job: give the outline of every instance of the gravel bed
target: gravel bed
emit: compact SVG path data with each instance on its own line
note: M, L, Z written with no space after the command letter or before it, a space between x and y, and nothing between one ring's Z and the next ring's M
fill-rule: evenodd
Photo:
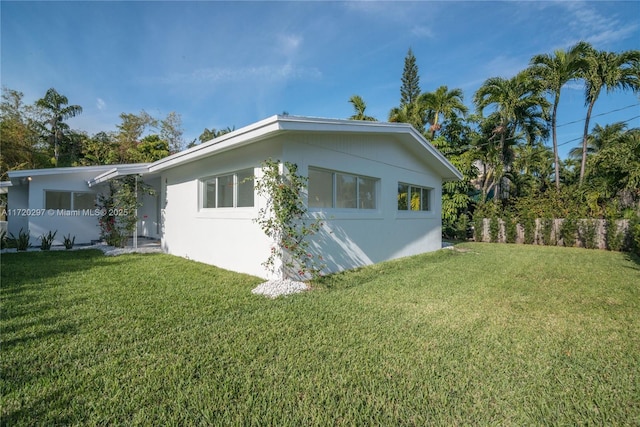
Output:
M159 247L140 247L136 249L131 247L123 248L118 248L104 244L94 244L96 245L74 246L70 251L93 249L101 250L106 256L115 256L130 253L161 253L162 249ZM52 246L49 251L60 251L67 250L64 246ZM30 247L24 252L38 252L42 251L39 247L36 246ZM18 253L17 249L12 248L10 249L3 249L0 253Z
M270 280L259 285L251 291L254 294L258 294L273 298L280 296L298 293L308 290L308 285L303 282L296 281L288 279L281 280Z

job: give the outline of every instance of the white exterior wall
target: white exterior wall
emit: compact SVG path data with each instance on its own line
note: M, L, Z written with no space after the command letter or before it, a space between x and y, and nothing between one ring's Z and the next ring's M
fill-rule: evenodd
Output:
M261 203L256 196L254 208L224 208L199 210L199 179L236 172L248 168L255 168L258 174L261 162L269 157L278 158L280 148L266 140L242 149L238 149L173 168L162 173L161 209L163 234L162 239L162 246L165 252L235 271L266 277L267 273L261 264L266 260L271 246L267 238L253 219L257 217Z
M23 187L28 188L28 209L32 210L43 209L45 214L37 216L33 215L24 217L17 221L13 217L9 219L10 231L17 235L20 228L29 229L30 235L30 245L40 246L39 236L58 230L53 245L62 245L64 236L70 235L75 237L75 244L85 244L98 239L100 234L97 215L89 215L67 216L57 211L45 211L45 190L69 191L90 192L96 194L96 190L88 187L87 181L95 176L95 172L91 173L84 173L79 172L54 175L40 176L36 175ZM17 206L13 203L17 194L23 194L23 191L13 192L22 186L11 188L9 199L9 209L13 209Z
M160 189L160 178L147 179L143 177L142 181L146 184L152 187L155 191L154 195L145 194L142 198L142 205L138 210L138 214L137 235L139 236L157 239L161 238L161 228L159 219L160 215L160 202L161 198Z
M284 158L298 164L300 174L307 175L310 166L379 179L376 210L341 209L309 210L316 216L324 218L324 228L314 238L315 251L326 261L329 271L339 271L360 266L441 249L441 196L442 180L420 157L420 152L414 153L401 143L382 136L352 135L294 134L288 135ZM397 211L397 189L400 182L431 188L430 201L430 211Z
M17 238L21 228L24 232L29 229L29 218L25 215L13 215L17 210L29 208L29 185L25 183L22 185L13 185L8 192L7 207L8 233L12 234Z
M441 194L442 180L421 158L425 158L423 149L414 150L402 143L383 136L340 135L321 133L300 133L292 132L279 135L274 138L170 169L162 173L162 187L163 247L166 252L236 271L252 274L261 277L270 277L261 264L268 258L271 245L262 231L253 221L264 202L257 199L255 208L226 208L204 211L198 209L199 178L229 173L255 166L257 174L262 161L271 158L298 164L300 174L307 176L309 165L342 172L379 178L377 210L335 209L312 213L325 219L321 232L313 237L313 251L323 256L329 271L333 272L392 259L441 249ZM398 212L397 207L397 182L407 183L431 188L430 212Z

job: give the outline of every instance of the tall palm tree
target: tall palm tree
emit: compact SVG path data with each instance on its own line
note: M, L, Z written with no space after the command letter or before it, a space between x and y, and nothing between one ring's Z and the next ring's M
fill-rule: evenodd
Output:
M620 53L601 51L597 51L592 48L585 54L586 66L582 74L585 84L585 103L588 107L585 121L582 144L582 156L580 174L580 186L583 182L586 166L588 147L589 124L593 107L604 87L608 93L618 90L630 90L636 94L640 89L640 77L639 72L640 50L631 50Z
M500 190L500 184L509 166L506 161L506 142L515 138L518 130L526 131L531 128L530 121L537 117L541 118L545 116L549 104L542 94L539 82L531 78L530 72L526 70L509 79L495 77L487 79L474 95L474 103L480 116L489 107L493 107L497 120L497 124L492 131L493 135L491 138L499 137L498 152L501 173L496 173L497 186ZM498 199L501 192L497 191Z
M555 171L555 182L556 190L559 190L560 184L560 166L556 131L557 123L557 111L562 87L568 82L579 77L581 71L585 65L584 57L586 53L591 47L587 42L580 42L566 51L561 49L555 50L553 54L544 54L533 56L530 62L532 76L540 80L545 90L553 96L553 105L551 115L551 125Z
M64 136L64 132L70 128L64 121L65 120L74 117L82 112L82 107L78 105L68 105L69 102L67 97L58 93L54 88L50 88L46 93L44 97L36 101L36 106L42 109L46 118L42 124L49 134L48 137L52 144L54 149L54 158L55 166L58 166L59 154L59 145Z
M438 88L433 92L428 92L421 95L419 101L427 111L427 118L429 123L431 123L430 129L431 131L431 139L435 138L435 133L439 130L441 126L439 122L440 116L448 119L457 114L464 116L467 114L468 110L463 101L464 96L461 89L456 89L448 90L448 87L443 85Z
M353 105L354 109L354 114L348 118L351 120L374 121L378 121L374 117L366 115L365 112L366 108L366 104L362 98L358 95L354 95L350 97L349 102Z

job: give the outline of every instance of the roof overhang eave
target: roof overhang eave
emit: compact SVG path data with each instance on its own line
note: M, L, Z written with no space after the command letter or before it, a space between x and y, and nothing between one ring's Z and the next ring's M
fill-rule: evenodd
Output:
M88 181L87 183L90 188L95 186L119 177L131 175L143 175L149 172L149 162L144 164L140 164L121 166L116 166L109 170L103 173Z

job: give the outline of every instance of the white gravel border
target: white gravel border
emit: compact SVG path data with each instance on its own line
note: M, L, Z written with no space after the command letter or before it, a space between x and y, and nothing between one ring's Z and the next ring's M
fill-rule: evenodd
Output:
M259 285L251 291L254 294L263 295L270 298L276 298L280 296L288 295L303 292L309 289L308 285L306 283L287 279L281 280L270 280Z
M82 246L75 246L67 251L95 249L101 250L106 256L114 256L131 253L162 253L162 249L159 247L140 247L136 249L131 247L123 248L118 248L101 243L101 244ZM8 248L0 251L1 254L10 253L33 252L47 252L41 250L38 246L30 247L25 251L18 251L14 248ZM63 246L57 245L51 247L50 251L63 251L68 250Z

